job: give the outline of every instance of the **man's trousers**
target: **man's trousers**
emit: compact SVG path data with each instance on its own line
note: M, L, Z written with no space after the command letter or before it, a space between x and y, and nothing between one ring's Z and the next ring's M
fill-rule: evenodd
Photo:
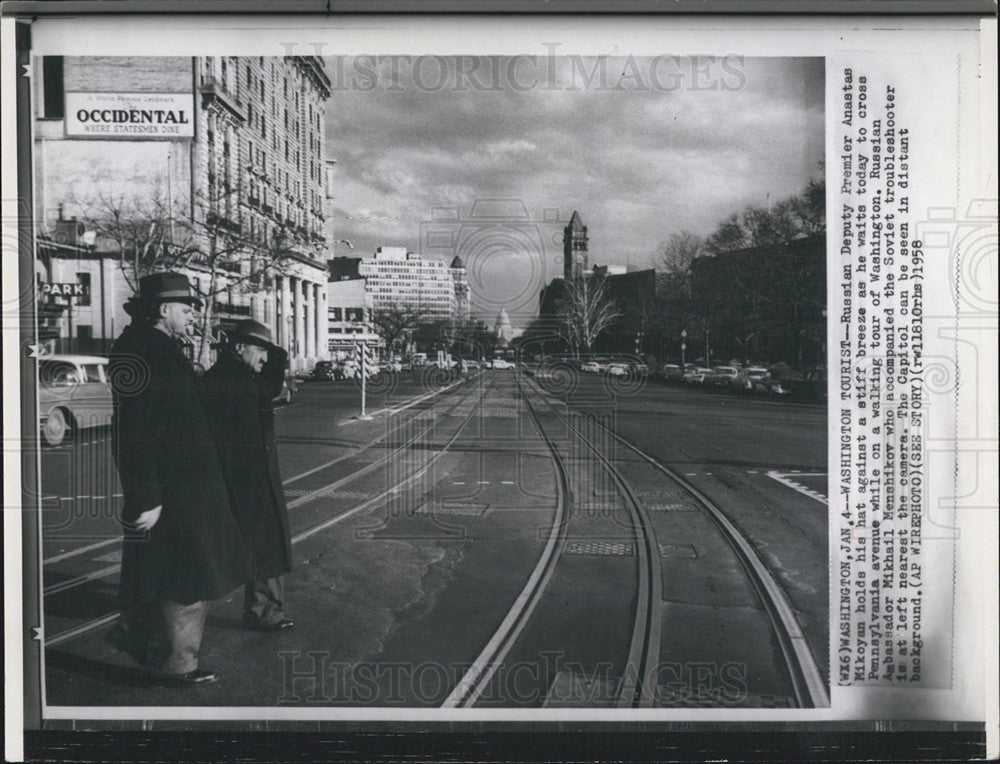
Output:
M201 601L186 605L164 600L129 604L122 613L122 635L125 649L150 673L164 675L179 675L188 673L198 668L198 659L209 602Z

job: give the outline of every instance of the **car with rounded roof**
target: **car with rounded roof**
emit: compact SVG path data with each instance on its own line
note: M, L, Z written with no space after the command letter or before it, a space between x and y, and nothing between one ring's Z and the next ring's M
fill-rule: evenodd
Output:
M40 434L44 442L50 446L57 446L82 431L90 428L110 425L113 412L112 399L108 367L109 359L103 356L74 354L50 354L38 358L38 403Z
M749 366L740 369L738 374L729 380L730 389L734 392L738 393L753 394L755 390L755 386L756 382L768 373L766 368L761 366Z
M707 377L712 373L712 369L705 367L693 367L686 370L682 378L683 383L690 385L704 385Z

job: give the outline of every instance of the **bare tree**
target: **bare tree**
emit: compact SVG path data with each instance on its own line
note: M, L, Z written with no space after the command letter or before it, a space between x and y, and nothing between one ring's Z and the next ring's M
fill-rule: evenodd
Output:
M212 321L217 297L228 291L257 291L267 288L273 275L282 273L296 251L307 251L316 245L309 242L306 231L287 219L258 230L249 230L240 217L236 190L220 187L195 196L193 216L177 214L175 210L188 208L187 203L171 203L158 188L140 198L102 192L86 208L86 224L97 234L97 244L115 255L126 283L136 292L140 278L152 272L179 269L194 271L205 277L193 285L203 303L203 309L199 317L200 335L195 351L196 358L207 366L212 337Z
M578 357L580 350L589 351L600 334L615 322L621 314L610 299L606 281L599 277L592 277L568 280L563 282L563 294L557 304L557 312L562 332L574 355Z
M672 234L664 241L658 245L655 255L657 264L667 273L687 273L692 261L706 252L704 239L689 231L680 231Z
M405 304L397 304L373 310L371 319L374 329L383 339L387 351L391 354L395 343L409 331L418 328L426 317L428 311L424 308Z

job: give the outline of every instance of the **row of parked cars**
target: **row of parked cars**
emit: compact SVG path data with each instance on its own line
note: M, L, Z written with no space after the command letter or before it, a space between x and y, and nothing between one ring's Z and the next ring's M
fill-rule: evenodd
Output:
M758 365L744 366L733 364L700 367L693 364L680 365L667 363L660 367L657 375L667 383L695 386L749 395L765 395L769 397L790 397L798 400L821 401L826 400L826 376L824 368L818 367L804 374L799 373L786 363L779 363L768 366Z
M604 358L599 357L583 360L566 358L551 359L574 367L585 373L654 378L669 384L683 385L733 393L818 402L826 401L826 368L818 367L804 374L798 372L786 363L764 364L741 364L734 362L706 367L690 363L684 365L667 363L652 368L640 359Z
M613 376L642 375L649 375L649 368L647 364L640 362L610 361L592 360L584 362L580 365L580 370L589 373L601 373Z
M751 366L719 365L712 367L700 367L690 363L684 367L677 364L665 364L661 367L659 376L666 382L721 389L736 393L753 394L761 394L771 396L784 396L790 393L789 375L783 375L764 366Z

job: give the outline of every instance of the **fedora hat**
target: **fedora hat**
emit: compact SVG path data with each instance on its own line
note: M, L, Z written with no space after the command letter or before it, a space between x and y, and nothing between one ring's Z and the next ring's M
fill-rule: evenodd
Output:
M200 298L194 293L187 276L181 273L168 271L150 274L141 278L139 284L138 299L148 304L159 302L178 302L190 304L200 309L202 305Z
M238 322L228 334L228 338L233 345L241 343L248 344L254 344L266 349L274 347L271 338L271 331L263 324L252 319L245 319Z

